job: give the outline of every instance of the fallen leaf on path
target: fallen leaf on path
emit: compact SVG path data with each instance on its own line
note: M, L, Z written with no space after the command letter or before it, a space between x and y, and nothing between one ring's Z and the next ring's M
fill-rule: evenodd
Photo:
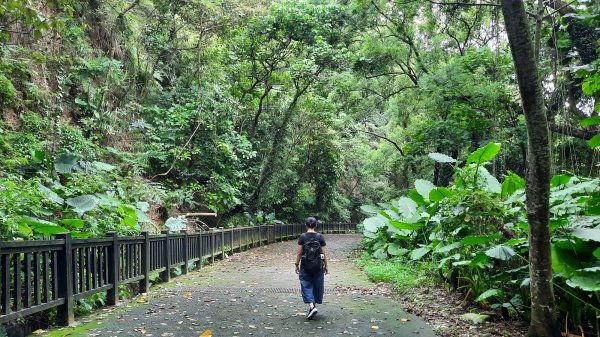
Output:
M211 330L207 330L203 332L199 337L211 337L213 336Z

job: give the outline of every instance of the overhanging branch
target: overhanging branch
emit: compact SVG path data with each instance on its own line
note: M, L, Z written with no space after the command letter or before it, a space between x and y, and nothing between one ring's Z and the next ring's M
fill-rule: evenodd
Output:
M569 136L585 140L589 140L597 134L597 130L579 128L571 127L572 126L559 125L551 122L549 125L552 132L558 133Z
M404 152L400 146L399 147L398 143L392 140L386 136L383 136L373 132L366 130L354 129L350 132L357 133L355 132L360 132L368 134L380 139L382 139L390 143L398 150L400 154L404 157L406 156Z

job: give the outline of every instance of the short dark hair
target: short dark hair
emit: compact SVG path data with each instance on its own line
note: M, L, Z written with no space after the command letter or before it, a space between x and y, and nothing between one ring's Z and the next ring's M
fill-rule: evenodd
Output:
M317 222L316 218L312 217L307 217L305 221L305 225L310 228L315 228L317 226Z

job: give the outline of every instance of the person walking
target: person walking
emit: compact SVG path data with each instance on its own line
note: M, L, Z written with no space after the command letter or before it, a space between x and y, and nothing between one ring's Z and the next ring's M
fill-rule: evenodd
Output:
M295 270L299 277L303 301L309 305L309 307L306 318L310 320L315 317L318 311L316 304L322 304L324 292L324 275L328 273L328 253L326 247L326 242L324 236L316 231L317 221L314 217L309 217L305 220L306 230L299 238L295 266Z

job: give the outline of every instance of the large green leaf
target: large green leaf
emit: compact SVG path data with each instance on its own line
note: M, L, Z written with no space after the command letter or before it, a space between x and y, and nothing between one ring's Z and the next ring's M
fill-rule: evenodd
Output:
M385 218L381 216L375 216L366 219L363 221L364 229L367 231L375 233L381 228L386 226L388 224L388 220Z
M372 215L377 214L380 210L380 208L370 205L362 205L360 208L362 212Z
M495 241L499 239L501 234L497 233L496 234L486 235L472 235L465 237L460 241L462 245L467 246L483 244Z
M419 206L427 205L428 204L423 196L419 194L420 193L415 190L410 190L409 193L409 197Z
M84 225L84 220L80 219L63 219L59 222L63 225L74 228L82 228Z
M525 180L516 174L509 171L508 174L502 184L502 191L501 195L504 197L511 195L517 191L525 188Z
M421 179L417 179L415 182L415 187L417 191L423 198L428 199L431 191L437 187L434 184L429 181Z
M499 289L491 289L487 290L478 296L475 300L477 302L485 301L486 300L493 297L502 297L503 295L503 291Z
M137 212L135 208L131 205L123 205L117 209L121 213L123 217L121 221L121 226L133 228L137 223Z
M379 248L373 252L373 257L379 259L384 259L388 258L387 251L383 248Z
M599 261L600 259L600 248L596 248L598 249L594 250L593 254Z
M55 170L59 173L66 174L74 173L73 172L77 167L78 157L72 154L65 153L67 154L62 154L57 157L54 163Z
M71 198L66 200L66 202L69 206L73 207L73 211L81 215L87 212L95 209L98 205L99 199L92 195L83 195L77 197Z
M457 160L453 158L444 154L438 153L429 153L428 156L433 160L440 163L455 163L456 161Z
M551 180L551 187L557 187L563 185L565 185L570 182L570 181L573 176L569 174L564 174L560 175L557 175L552 177Z
M46 235L52 235L69 232L68 230L62 227L55 223L48 221L36 218L30 217L24 217L19 220L20 224L26 225L32 229L36 233Z
M592 116L594 117L590 117L583 119L580 123L580 124L582 127L586 127L600 124L600 116Z
M446 264L449 260L456 260L460 259L461 255L457 253L452 255L451 255L441 259L438 264L438 269L442 269Z
M554 242L551 246L551 250L552 268L554 273L558 274L562 274L566 276L570 276L576 270L581 268L581 264L579 260L572 250L567 249L563 249Z
M409 252L409 250L401 247L396 243L393 243L393 242L388 245L387 253L393 256L400 256L404 255Z
M502 191L502 186L497 179L492 175L489 172L485 167L480 167L478 171L479 177L478 181L479 181L483 188L486 192L500 194Z
M591 241L600 242L600 229L594 228L577 228L573 230L571 234L575 237L576 237L584 241Z
M413 218L417 213L417 209L418 205L411 199L406 197L402 197L397 201L397 205L398 213L402 215L403 217L408 218Z
M394 211L391 209L385 209L387 210L380 211L378 214L390 220L398 219L400 218L398 214Z
M165 223L165 225L170 231L174 232L182 230L186 228L185 217L186 216L181 216L177 217L170 217Z
M95 161L92 164L97 170L109 172L114 170L117 168L114 166L103 162Z
M429 196L429 200L433 202L438 202L452 195L452 191L450 189L443 187L438 187L432 190L431 189Z
M44 151L36 149L33 149L29 152L31 153L32 161L37 164L39 164L43 163L46 158L46 154Z
M600 146L600 134L597 134L594 136L587 142L589 146L593 148L598 147Z
M455 242L441 247L434 250L434 253L447 253L453 250L461 247L461 243L459 242Z
M490 257L496 259L504 261L506 261L510 259L514 256L516 255L515 251L510 247L502 245L498 245L486 251L485 254Z
M388 223L392 226L399 229L411 231L415 231L421 229L424 225L425 224L419 222L415 223L405 223L397 220L393 220Z
M375 239L377 238L377 234L373 232L367 231L366 230L363 232L363 236L370 239Z
M589 194L594 192L600 190L600 180L596 179L591 180L579 182L565 188L561 187L560 189L556 188L551 188L551 201L561 200L561 201L567 197L571 197L574 195L585 194Z
M410 254L410 258L413 260L418 260L425 256L426 255L431 251L431 249L427 247L422 247L420 248L414 249Z
M407 230L399 229L393 226L387 226L387 233L388 233L396 238L403 239L405 239L411 236L412 231Z
M135 205L135 207L139 210L143 212L148 212L150 209L150 204L147 202L137 202Z
M139 209L136 208L136 213L137 221L140 223L151 223L152 221L150 217L143 211Z
M57 204L62 205L64 204L64 199L60 197L60 196L50 189L38 183L38 190L44 197Z
M566 283L570 286L574 288L578 288L582 290L592 292L596 292L600 291L600 275L598 272L578 271L574 276L569 279Z
M475 267L481 268L482 269L486 267L488 265L490 257L484 253L480 252L478 252L475 256L470 262L469 265Z
M475 163L478 164L489 161L496 157L499 152L501 148L501 143L493 143L489 142L486 146L480 148L475 151L469 156L467 160L467 164Z
M70 232L69 231L69 230L57 225L51 225L47 224L45 225L41 224L36 226L32 226L33 230L38 233L46 235L53 235Z

